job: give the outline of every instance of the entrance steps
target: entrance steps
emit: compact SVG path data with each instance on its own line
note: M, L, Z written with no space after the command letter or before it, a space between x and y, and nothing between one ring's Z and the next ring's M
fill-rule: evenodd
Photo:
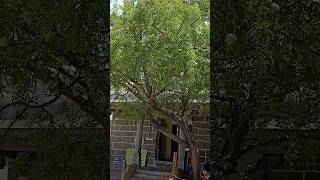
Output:
M171 171L166 171L166 170L162 168L150 167L145 167L141 169L137 169L135 173L130 179L131 180L160 180L160 177L163 176L164 178L164 180L168 180L169 178L169 172Z
M160 169L160 171L165 171L170 172L172 167L172 162L168 161L155 161L155 167L156 169Z
M169 178L169 172L154 171L148 170L137 170L136 172L130 180L160 180L160 177L163 176L164 178L164 180L168 180Z

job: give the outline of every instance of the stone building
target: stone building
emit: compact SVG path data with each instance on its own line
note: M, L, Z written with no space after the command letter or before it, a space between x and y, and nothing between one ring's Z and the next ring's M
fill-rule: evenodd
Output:
M51 115L52 119L38 115L43 111L35 108L29 108L21 118L16 118L22 108L19 106L9 106L5 108L7 104L12 103L12 94L7 93L0 97L0 135L2 139L0 142L0 180L15 179L19 172L19 168L14 168L16 158L20 155L26 155L29 159L27 165L38 165L42 163L45 168L47 162L43 161L43 157L39 156L39 151L33 142L35 142L33 138L36 137L42 137L50 129L56 133L70 137L77 150L81 150L83 144L91 143L96 145L105 144L103 137L104 133L104 129L94 123L94 121L74 103L67 98L62 96L55 102L46 107L46 111ZM29 175L31 179L45 179L39 175L38 172L31 171ZM62 140L63 136L48 140L58 142ZM50 144L52 148L56 149L57 147L54 143ZM1 161L1 156L3 156L5 161ZM44 102L48 101L47 98L43 98ZM77 146L75 142L80 142ZM53 124L49 123L53 120ZM96 162L93 158L92 162ZM19 174L23 176L27 174ZM69 158L68 161L72 161ZM75 174L76 177L79 174ZM6 135L4 139L4 134Z
M147 150L147 157L146 166L155 167L159 164L170 164L173 159L173 152L179 152L179 144L165 136L156 129L149 120L144 120L143 128L142 149ZM110 119L110 148L111 154L119 157L125 157L126 150L130 148L135 149L135 140L137 128L137 121L133 119L125 119L120 117L113 113ZM193 115L188 123L199 151L200 159L200 163L206 163L209 159L210 147L209 143L210 139L210 133L209 118L208 114L199 114ZM175 123L167 119L159 119L160 124L174 134L178 135L179 129ZM117 111L113 108L113 112ZM186 162L186 156L185 159Z

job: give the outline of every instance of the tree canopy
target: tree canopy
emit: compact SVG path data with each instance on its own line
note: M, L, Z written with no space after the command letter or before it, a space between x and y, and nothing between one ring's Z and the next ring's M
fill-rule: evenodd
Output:
M108 121L103 116L108 116L109 108L108 68L106 43L108 26L107 7L103 1L63 1L65 0L43 2L38 0L31 1L7 1L1 7L0 53L1 79L0 89L1 93L8 92L15 97L12 103L30 108L34 106L44 107L49 105L58 100L60 96L64 96L79 105L83 111L89 114L104 127ZM46 104L42 102L48 100Z
M141 104L141 112L166 136L179 143L182 148L188 147L190 150L189 154L192 158L193 172L194 179L198 179L200 175L198 151L196 147L190 130L187 123L193 110L199 110L199 106L203 106L208 105L209 95L209 71L210 67L209 52L209 1L189 1L175 0L169 1L155 0L151 1L147 0L126 0L120 9L115 8L111 15L111 30L110 39L111 49L110 53L111 67L111 81L112 89L116 92L128 92L135 96L135 101ZM159 119L155 118L155 113L161 116L174 121L180 129L185 139L178 136L169 131L159 123ZM195 103L198 107L194 107Z
M142 100L147 101L152 98L161 99L171 97L165 101L173 101L177 100L176 95L188 95L190 99L200 99L199 95L209 88L209 34L208 7L205 0L203 4L193 3L187 3L181 0L171 1L155 1L125 1L121 11L113 11L111 18L112 27L111 32L111 83L114 88L123 88L137 94ZM206 6L206 9L201 8ZM204 99L209 97L207 95Z
M5 1L0 6L0 78L0 115L12 107L17 108L16 116L11 120L9 128L19 120L23 119L47 121L56 122L62 117L56 115L61 113L64 121L68 122L69 108L74 107L80 108L89 118L80 118L76 121L87 119L90 124L98 124L104 128L104 143L99 145L107 146L109 142L109 99L110 91L109 87L108 38L109 21L108 4L104 1L53 0L49 1L33 0L29 1L19 0ZM107 158L101 158L96 162L101 164L104 169L99 172L105 177L108 172ZM66 100L69 104L68 108L57 108L57 112L52 113L51 108ZM108 156L108 148L98 150L104 155ZM38 113L29 113L36 109Z
M319 59L320 53L319 18L320 12L319 3L314 1L307 2L296 0L278 2L266 1L218 1L213 4L214 8L212 18L212 50L212 83L211 100L213 104L211 109L212 115L212 150L215 149L215 139L224 138L224 145L219 151L213 151L213 158L215 162L222 162L229 165L222 169L230 173L237 164L237 159L245 152L256 147L244 145L245 139L249 130L260 128L276 128L295 129L300 128L319 129L319 71L320 63ZM226 132L219 134L216 130L222 127ZM275 142L275 139L269 139L269 143ZM288 140L288 138L279 139L279 141ZM261 145L266 143L257 143Z

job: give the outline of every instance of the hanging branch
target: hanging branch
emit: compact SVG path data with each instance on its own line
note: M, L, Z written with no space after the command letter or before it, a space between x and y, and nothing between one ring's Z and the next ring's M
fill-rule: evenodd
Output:
M5 139L10 129L22 116L26 111L28 108L26 105L23 110L19 113L18 114L12 122L11 122L6 130L2 136L1 145L1 150L3 150Z

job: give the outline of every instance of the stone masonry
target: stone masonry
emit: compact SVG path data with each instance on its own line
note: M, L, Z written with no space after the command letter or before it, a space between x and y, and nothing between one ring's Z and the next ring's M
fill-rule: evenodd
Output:
M110 143L111 153L115 155L122 156L124 157L126 149L131 148L135 149L135 139L137 127L137 121L132 120L122 119L117 117L111 119ZM209 120L208 116L200 115L195 115L192 119L191 123L192 127L191 131L198 147L200 158L200 162L203 163L207 162L209 158L210 147L209 142L210 134L210 127ZM148 120L144 120L143 141L142 148L148 150L147 161L147 166L154 166L156 160L155 156L157 145L157 136L158 132L156 128L152 126L151 122Z
M135 149L135 139L137 127L137 121L132 120L128 120L116 118L112 120L110 135L110 147L113 154L116 155L124 156L125 154L126 149L131 148ZM156 143L156 137L157 133L150 123L147 119L144 123L142 149L146 149L148 151L147 160L147 164L150 165L154 165Z

